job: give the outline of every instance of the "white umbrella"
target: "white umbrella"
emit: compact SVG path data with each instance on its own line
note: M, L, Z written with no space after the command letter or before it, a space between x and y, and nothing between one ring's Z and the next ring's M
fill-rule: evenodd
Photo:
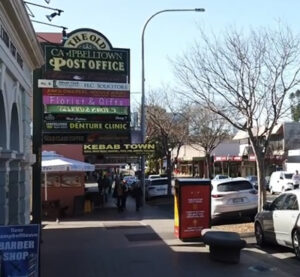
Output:
M67 158L63 157L63 156L58 154L54 151L43 151L42 154L42 172L44 172L45 180L45 199L47 202L47 172L62 172L66 171L71 172L77 172L94 171L96 167L92 164L87 163Z

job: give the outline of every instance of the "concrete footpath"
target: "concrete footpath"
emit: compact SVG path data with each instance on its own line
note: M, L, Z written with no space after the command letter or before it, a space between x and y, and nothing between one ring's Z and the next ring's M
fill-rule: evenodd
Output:
M253 238L247 238L248 246L241 253L241 260L239 264L226 264L213 261L209 259L209 249L202 242L183 242L175 238L173 232L174 227L173 214L169 206L158 206L146 204L139 212L135 211L133 199L129 197L126 212L118 212L113 199L109 199L109 204L91 214L58 222L43 222L41 253L41 277L92 277L96 276L111 277L127 277L192 276L249 276L299 276L300 264L294 257L292 252L288 258L263 251L257 248L253 242Z

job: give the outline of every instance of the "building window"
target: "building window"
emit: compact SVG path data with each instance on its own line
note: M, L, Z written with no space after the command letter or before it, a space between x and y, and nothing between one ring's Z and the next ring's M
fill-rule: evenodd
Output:
M17 62L22 69L23 67L23 60L19 53L17 53Z
M16 57L16 48L12 42L10 40L10 50L13 56Z
M1 28L1 38L4 42L8 48L9 48L12 55L17 61L17 62L22 69L23 67L23 60L19 53L18 53L16 48L14 44L10 40L8 34L4 29L2 25Z
M4 42L5 43L8 48L9 46L9 37L7 33L1 25L1 37Z

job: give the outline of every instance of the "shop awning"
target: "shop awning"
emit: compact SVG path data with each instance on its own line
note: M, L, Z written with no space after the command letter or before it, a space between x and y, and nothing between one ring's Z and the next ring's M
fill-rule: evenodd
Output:
M94 171L96 167L92 164L83 162L76 160L70 159L56 153L57 152L51 151L43 151L42 154L42 172L50 172L71 171L71 172L78 171Z

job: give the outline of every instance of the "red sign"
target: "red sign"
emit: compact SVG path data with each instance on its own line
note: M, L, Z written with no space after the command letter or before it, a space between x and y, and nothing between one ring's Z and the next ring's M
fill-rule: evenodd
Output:
M256 161L256 159L255 155L249 155L248 159L250 160L248 161Z
M220 161L242 161L242 157L240 156L215 156L214 159L215 162Z
M180 220L179 233L181 239L190 238L201 237L201 233L202 229L210 227L210 192L211 188L210 185L185 185L181 187L181 202L179 214Z

